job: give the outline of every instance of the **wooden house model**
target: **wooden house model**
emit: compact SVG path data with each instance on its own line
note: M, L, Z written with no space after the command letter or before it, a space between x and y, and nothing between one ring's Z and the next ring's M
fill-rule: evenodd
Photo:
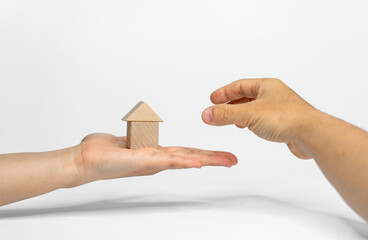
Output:
M131 149L148 148L157 148L158 146L159 123L164 121L151 109L147 103L141 101L132 109L124 116L122 120L127 122L127 148Z

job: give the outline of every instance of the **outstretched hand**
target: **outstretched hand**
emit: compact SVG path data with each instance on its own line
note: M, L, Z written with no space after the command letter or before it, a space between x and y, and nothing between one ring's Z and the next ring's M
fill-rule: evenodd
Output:
M235 124L238 128L243 128L247 127L258 136L267 140L286 143L289 148L294 155L305 160L312 157L302 150L295 141L300 127L307 117L314 114L307 114L318 111L310 105L294 92L294 91L281 81L277 79L245 79L236 81L217 90L211 94L211 100L215 105L208 108L202 114L203 121L208 124L218 126L222 125Z
M78 168L86 182L104 179L108 179L134 176L151 175L168 169L200 168L203 166L222 166L231 167L237 163L237 159L233 154L226 152L210 151L192 148L178 147L159 147L158 149L148 148L139 149L135 150L127 149L126 144L126 137L118 137L108 134L91 134L84 138L80 145L81 156L77 161Z

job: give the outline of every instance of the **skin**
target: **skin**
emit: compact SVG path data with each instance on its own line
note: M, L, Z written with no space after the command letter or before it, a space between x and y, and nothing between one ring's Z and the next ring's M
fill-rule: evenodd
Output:
M314 159L326 177L337 190L345 201L361 216L368 222L368 133L361 129L343 121L319 111L310 105L279 79L242 79L234 82L215 91L211 95L211 101L215 104L203 111L202 118L205 123L216 126L233 124L241 128L246 127L258 136L270 141L285 143L295 156L302 159Z
M0 155L0 206L46 193L61 188L70 188L98 180L119 178L137 176L152 175L161 171L169 169L201 168L203 166L222 166L231 167L237 163L237 158L231 153L215 151L208 151L199 149L180 147L160 147L157 149L149 148L134 150L126 149L126 137L118 137L108 134L91 134L83 139L81 143L73 147L56 151L37 153L26 153L6 154Z

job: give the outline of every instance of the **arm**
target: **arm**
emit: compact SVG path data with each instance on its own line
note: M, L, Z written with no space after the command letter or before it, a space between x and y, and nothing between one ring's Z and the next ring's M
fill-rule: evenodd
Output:
M75 164L75 161L80 151L78 146L74 147L50 152L38 153L28 153L8 154L0 155L0 206L3 205L35 196L61 188L70 187L75 186L79 180L79 172Z
M28 153L6 154L0 155L0 206L46 193L61 188L71 188L97 180L146 175L151 175L167 169L198 168L205 166L225 166L229 167L237 163L236 157L229 153L223 152L207 151L198 149L179 147L159 147L159 149L152 149L148 148L144 149L132 150L126 148L126 138L122 137L117 137L107 134L92 134L83 139L79 145L69 148L55 151L40 153Z
M368 220L368 133L356 127L341 120L320 112L317 112L310 115L305 123L300 126L295 143L302 151L313 157L327 178L337 190L346 202L349 205L366 220Z
M304 159L314 158L324 174L337 190L346 202L359 214L368 221L368 133L350 124L321 112L314 108L306 102L287 86L278 79L244 79L232 83L212 93L211 100L215 104L204 111L202 115L203 121L211 125L221 125L234 124L241 128L247 127L258 136L267 140L286 143L292 153L299 158Z

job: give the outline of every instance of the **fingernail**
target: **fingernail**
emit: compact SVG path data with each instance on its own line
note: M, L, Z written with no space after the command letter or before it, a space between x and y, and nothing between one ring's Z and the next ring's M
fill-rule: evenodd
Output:
M208 109L204 110L203 115L203 120L207 123L208 123L212 122L213 118L212 117L212 109L210 108L206 108Z

